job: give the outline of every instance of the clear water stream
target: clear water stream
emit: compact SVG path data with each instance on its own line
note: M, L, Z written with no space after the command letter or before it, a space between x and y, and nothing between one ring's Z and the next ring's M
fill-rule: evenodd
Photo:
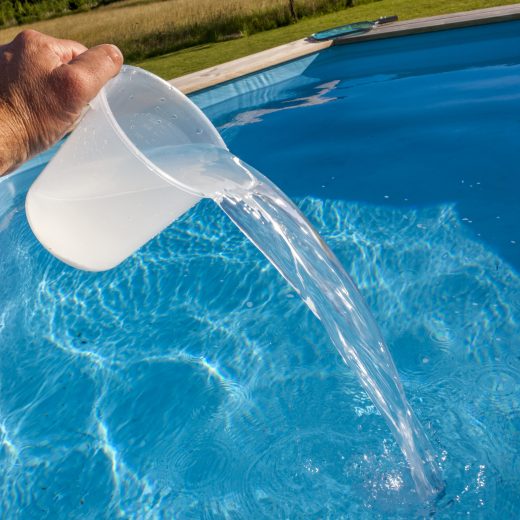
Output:
M224 149L205 145L162 147L150 154L153 161L167 173L172 183L197 195L212 198L236 225L265 256L295 290L322 324L345 363L354 370L361 384L385 419L408 462L418 496L425 500L433 497L443 490L444 484L431 445L407 400L393 360L371 313L354 283L331 251L301 212L277 187L261 174Z

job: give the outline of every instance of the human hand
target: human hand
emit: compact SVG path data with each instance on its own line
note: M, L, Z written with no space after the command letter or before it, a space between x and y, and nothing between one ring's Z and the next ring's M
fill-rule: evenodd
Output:
M122 54L114 45L105 44L88 49L78 42L57 39L32 30L26 30L17 35L11 43L0 47L0 176L13 169L33 155L47 149L60 139L73 125L87 104L110 78L118 74L123 62Z

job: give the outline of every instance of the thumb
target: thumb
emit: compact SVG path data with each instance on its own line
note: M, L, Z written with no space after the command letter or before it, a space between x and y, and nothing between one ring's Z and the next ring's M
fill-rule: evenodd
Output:
M123 57L121 52L116 46L108 44L102 44L85 51L67 63L62 65L55 70L55 79L60 92L78 109L93 99L106 82L119 72L123 63Z

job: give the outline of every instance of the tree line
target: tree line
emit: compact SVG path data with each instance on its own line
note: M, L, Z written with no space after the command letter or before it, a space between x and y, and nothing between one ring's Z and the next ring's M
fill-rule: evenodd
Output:
M39 20L51 18L79 11L85 11L102 4L110 3L111 0L0 0L0 27L4 27L33 22Z

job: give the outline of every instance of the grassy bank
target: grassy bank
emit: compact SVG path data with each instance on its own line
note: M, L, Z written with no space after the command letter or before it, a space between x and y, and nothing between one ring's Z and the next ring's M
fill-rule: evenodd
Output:
M290 25L300 19L341 10L347 6L377 1L373 0L167 0L152 2L148 0L127 0L99 7L90 11L60 18L32 23L29 26L57 37L75 39L89 46L109 40L121 48L128 60L133 61L201 44L235 39L268 30ZM0 31L0 42L10 40L20 30L20 26Z
M404 20L518 3L517 1L499 0L382 0L376 3L361 5L331 14L304 19L293 25L278 29L264 32L238 40L198 46L167 55L139 62L139 65L165 78L169 79L219 64L305 37L314 32L335 26L355 21L376 19L380 16L395 14L399 15L400 20Z
M171 78L218 64L304 37L318 30L358 20L373 19L383 15L398 14L401 20L501 5L519 3L511 0L352 0L294 0L297 22L293 19L287 0L124 0L91 11L16 27L0 30L0 43L10 41L22 28L30 27L58 37L78 40L89 46L104 42L113 42L122 48L127 62L136 63L166 78ZM352 3L353 7L338 9ZM144 59L152 56L160 56L152 59Z

